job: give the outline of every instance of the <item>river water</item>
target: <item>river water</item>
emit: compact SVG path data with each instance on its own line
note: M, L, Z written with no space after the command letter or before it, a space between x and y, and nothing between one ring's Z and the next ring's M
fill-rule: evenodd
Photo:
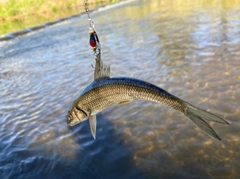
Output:
M66 122L67 112L73 100L82 89L93 80L93 72L94 56L89 45L88 24L86 15L80 16L44 29L4 42L0 42L0 178L5 179L48 178L84 178L93 179L102 178L106 179L125 178L170 178L233 179L240 178L240 69L240 2L224 0L215 1L145 0L123 2L101 8L91 14L96 26L102 47L102 58L105 63L111 64L111 76L128 76L148 81L197 106L208 110L220 116L229 121L230 125L211 124L222 139L221 142L211 138L199 130L182 114L162 105L144 101L135 101L125 105L115 106L102 112L98 116L97 136L96 140L92 139L88 121L84 122L73 127L68 126Z

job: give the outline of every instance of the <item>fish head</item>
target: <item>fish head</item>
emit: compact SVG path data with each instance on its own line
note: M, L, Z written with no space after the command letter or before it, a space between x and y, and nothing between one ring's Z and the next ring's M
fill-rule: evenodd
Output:
M77 106L73 106L68 113L68 117L67 122L70 126L73 126L88 119L89 117L88 113L84 110Z

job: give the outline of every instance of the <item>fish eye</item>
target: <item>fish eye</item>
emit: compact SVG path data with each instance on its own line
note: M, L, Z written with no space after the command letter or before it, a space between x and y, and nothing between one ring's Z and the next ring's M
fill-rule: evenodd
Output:
M79 111L80 111L87 117L88 116L86 112L77 106L75 108Z

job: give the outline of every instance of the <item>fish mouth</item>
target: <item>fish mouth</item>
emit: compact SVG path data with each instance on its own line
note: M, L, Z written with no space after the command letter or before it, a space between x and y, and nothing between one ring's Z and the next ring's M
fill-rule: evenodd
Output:
M67 124L71 126L74 126L80 122L79 119L75 120L71 115L68 115Z
M67 124L71 126L76 125L73 123L73 119L71 115L68 115Z

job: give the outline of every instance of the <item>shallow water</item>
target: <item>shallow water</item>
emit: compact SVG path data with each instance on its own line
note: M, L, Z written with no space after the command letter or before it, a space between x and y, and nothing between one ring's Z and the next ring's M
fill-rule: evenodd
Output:
M219 178L223 179L232 178L240 178L240 154L239 150L240 134L240 74L239 70L240 60L240 1L230 2L226 0L214 1L168 1L141 0L122 3L118 5L104 7L91 14L97 28L103 51L103 60L111 65L111 76L126 76L138 78L155 84L188 102L217 114L230 122L231 126L215 124L211 124L223 140L222 142L213 139L200 131L182 114L162 105L144 101L135 101L126 105L116 106L106 110L98 115L97 139L93 140L87 121L70 128L66 123L66 114L73 100L80 91L93 80L93 71L94 57L88 43L89 38L87 16L81 16L9 41L0 43L0 143L0 178L8 179L25 178L155 178Z

